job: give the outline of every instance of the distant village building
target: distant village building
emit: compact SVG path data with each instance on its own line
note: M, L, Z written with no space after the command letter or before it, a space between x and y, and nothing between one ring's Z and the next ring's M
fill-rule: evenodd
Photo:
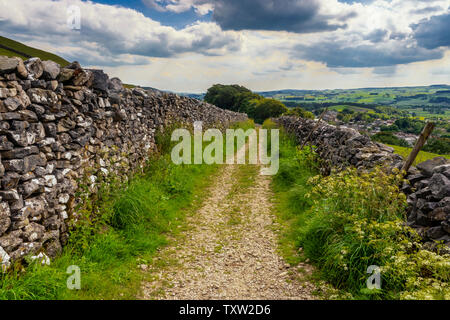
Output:
M337 111L329 110L323 116L323 120L329 122L333 122L337 121L337 117L338 113Z
M419 137L417 135L400 132L393 134L398 138L405 140L410 146L414 146L414 145Z

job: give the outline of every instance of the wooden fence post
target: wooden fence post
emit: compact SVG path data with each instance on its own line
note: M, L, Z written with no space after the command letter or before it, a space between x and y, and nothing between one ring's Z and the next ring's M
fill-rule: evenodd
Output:
M402 171L406 172L407 173L417 156L420 151L426 142L428 138L432 132L435 126L435 123L431 122L427 123L419 137L413 149L409 155L402 168Z

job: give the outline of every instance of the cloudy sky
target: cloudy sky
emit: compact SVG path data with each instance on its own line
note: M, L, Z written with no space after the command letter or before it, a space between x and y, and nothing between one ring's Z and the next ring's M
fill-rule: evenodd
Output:
M238 83L254 90L350 88L378 86L402 86L450 83L450 0L129 0L105 0L93 1L71 0L0 0L0 34L58 54L71 61L76 60L85 66L101 68L112 76L119 76L124 82L180 92L203 92L214 83ZM73 5L80 10L80 29L71 28L75 23Z

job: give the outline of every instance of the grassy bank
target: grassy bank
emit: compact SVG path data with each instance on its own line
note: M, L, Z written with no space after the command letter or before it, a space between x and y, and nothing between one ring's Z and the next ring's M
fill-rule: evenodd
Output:
M282 133L280 144L280 170L273 180L272 187L275 193L277 213L286 226L281 242L281 247L286 258L292 263L307 259L317 267L317 276L340 290L341 297L361 299L450 299L450 256L436 254L422 249L417 235L413 229L404 226L406 201L404 195L396 188L401 177L395 175L387 176L380 170L360 175L354 170L349 170L327 177L321 177L317 171L318 160L314 152L308 149L299 151L290 137ZM370 265L379 266L381 271L381 289L368 289L366 283L370 275L366 272Z
M218 169L218 165L174 165L170 157L171 144L169 134L158 136L157 141L161 149L161 154L149 160L142 174L137 174L125 185L113 184L100 190L103 196L92 203L86 203L84 207L98 214L77 224L77 228L71 232L69 244L65 247L61 256L53 260L50 266L43 266L32 262L25 268L18 266L12 271L0 276L0 299L134 299L139 295L141 282L147 275L139 268L139 264L148 264L155 256L159 248L167 244L168 235L173 236L181 229L185 215L193 210L201 203L206 189ZM81 290L69 290L65 284L70 275L65 272L70 265L77 265L81 271Z
M8 38L0 36L0 44L6 47L0 48L0 55L4 55L10 57L15 57L13 56L19 57L24 60L29 59L22 54L32 57L38 57L42 60L51 60L58 63L63 67L69 64L69 62L59 56L46 51L34 48Z
M420 151L416 159L412 165L416 165L427 160L435 158L441 156L450 159L450 155L441 155L427 152L423 151ZM400 155L405 159L406 159L411 152L412 148L396 146L394 145L387 145L389 146L393 148L394 148L394 152Z

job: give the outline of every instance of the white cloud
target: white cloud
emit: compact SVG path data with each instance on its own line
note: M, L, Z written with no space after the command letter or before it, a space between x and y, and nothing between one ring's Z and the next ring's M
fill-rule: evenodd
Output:
M201 15L205 15L212 11L214 6L212 1L210 0L170 0L168 6L167 4L166 9L177 13L184 12L190 10L192 7L199 14Z
M184 58L166 59L157 59L146 69L145 74L152 74L153 85L165 89L181 91L203 92L214 83L238 83L255 90L268 90L288 88L306 89L333 88L346 88L382 86L425 85L448 82L448 73L436 74L435 70L439 70L439 66L450 64L450 50L443 50L445 56L439 60L429 60L424 56L424 61L406 63L390 67L380 67L375 70L371 67L347 68L328 68L325 64L302 59L300 55L290 55L291 49L300 44L307 47L320 43L333 42L344 43L347 48L356 48L363 45L385 50L387 54L392 55L398 62L419 60L421 59L407 59L409 55L414 53L417 46L413 36L412 24L435 15L446 13L450 4L450 0L420 1L394 0L390 1L376 0L370 3L357 3L347 4L334 0L317 0L321 2L320 15L338 17L355 11L355 16L346 20L347 28L324 32L299 34L283 31L240 31L242 46L240 52L234 53L229 51L222 56L212 57L189 56ZM135 77L136 73L122 67L123 76ZM423 9L432 5L436 9L431 11L423 10L410 15L412 9ZM368 59L363 52L358 59ZM348 54L352 54L353 50L349 49ZM143 75L142 84L146 82ZM195 1L184 1L191 4ZM429 55L433 58L440 55Z
M98 57L97 64L101 64L101 59L105 60L105 64L119 62L120 55L134 55L146 57L168 57L190 52L195 52L207 55L223 54L229 50L238 50L240 46L240 35L234 32L223 32L215 23L197 22L180 30L159 23L134 10L116 6L105 5L77 0L63 0L59 1L43 0L37 0L31 1L19 0L12 2L8 0L0 0L0 28L4 32L22 39L31 39L53 44L57 47L77 47L88 56L79 57L81 61L88 63ZM67 8L72 5L80 6L81 12L81 30L71 30L67 24ZM143 60L135 58L132 62Z
M214 22L197 22L179 29L161 24L132 9L77 0L32 0L0 0L0 29L3 35L58 53L71 60L76 59L88 66L102 67L112 76L119 76L125 82L175 91L191 92L202 92L215 83L239 83L255 90L264 90L288 88L309 89L324 88L430 84L448 82L448 73L440 71L443 65L450 65L450 56L448 48L441 48L435 51L446 55L440 60L412 59L407 59L409 55L417 55L419 52L411 24L449 11L450 0L421 1L402 0L344 3L334 0L307 0L320 3L320 16L329 18L331 24L338 24L340 18L345 20L346 27L319 33L299 33L283 31L224 31ZM375 49L396 58L397 67L382 67L375 70L362 62L356 69L350 60L347 68L328 68L324 62L315 62L298 53L292 54L292 48L309 48L328 43L339 44L329 50L338 59L339 50L346 49L347 61L353 56L363 62L369 58L368 53L373 53L371 58L380 59L384 57L371 49ZM193 9L200 15L210 13L214 8L213 0L145 0L148 5L157 10L178 13ZM79 5L82 13L80 31L69 30L66 23L66 7L75 4ZM424 59L440 57L440 55L426 55L424 51ZM319 57L325 53L317 51L310 54ZM343 66L342 61L329 65ZM424 10L431 6L434 10ZM356 15L349 16L354 11Z
M212 11L214 7L214 3L213 0L143 0L144 4L151 8L155 9L159 11L171 11L177 13L181 13L192 9L193 8L197 14L201 15L205 15Z
M143 3L149 7L156 10L162 12L167 10L164 8L164 4L163 0L142 0Z

